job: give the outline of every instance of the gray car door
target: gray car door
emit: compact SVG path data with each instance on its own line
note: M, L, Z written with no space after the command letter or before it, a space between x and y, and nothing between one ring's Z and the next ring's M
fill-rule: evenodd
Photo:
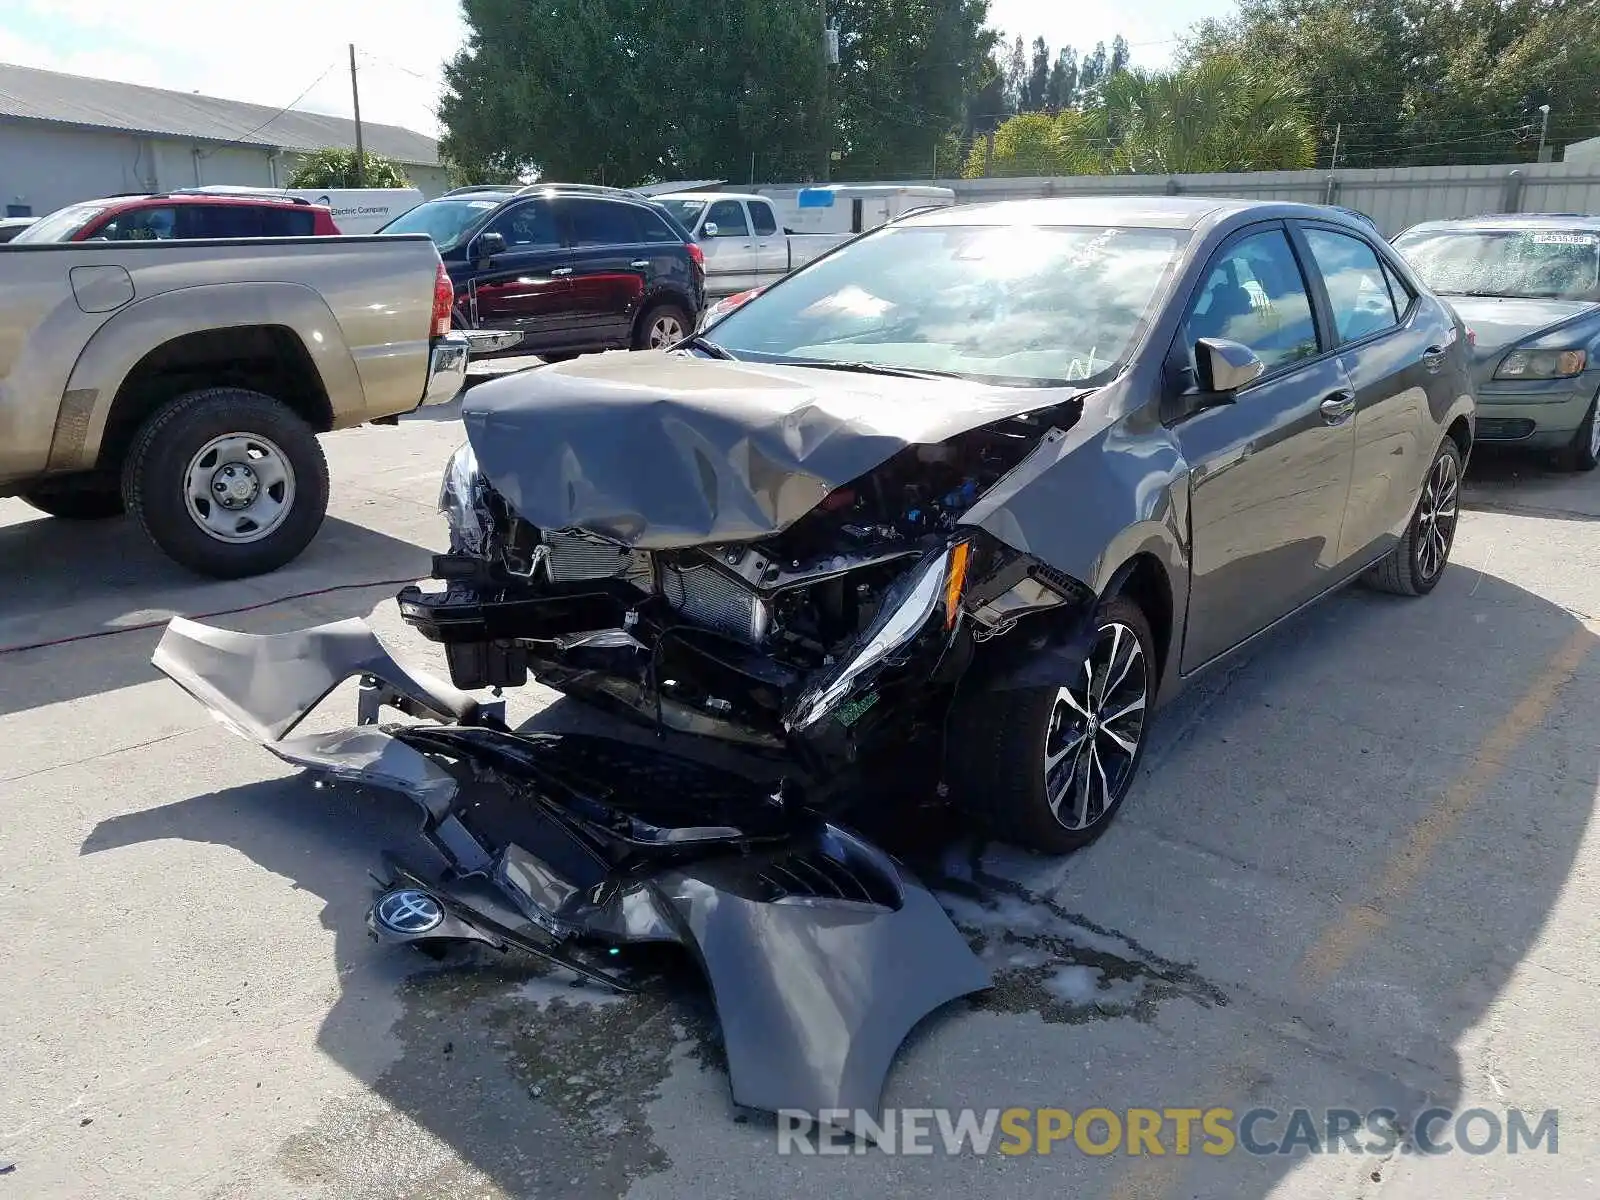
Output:
M1191 671L1222 654L1337 582L1341 528L1352 471L1354 397L1350 382L1318 320L1301 262L1282 223L1248 227L1223 244L1208 263L1174 347L1175 359L1193 364L1193 346L1200 337L1223 338L1249 346L1266 368L1255 382L1214 404L1193 388L1188 413L1173 430L1190 468L1192 582L1181 669Z
M1410 518L1423 472L1433 459L1438 432L1429 397L1434 392L1441 412L1453 401L1454 381L1446 370L1448 350L1457 337L1451 325L1423 307L1374 245L1349 230L1302 222L1297 227L1325 293L1340 360L1352 382L1355 395L1353 475L1341 538L1341 554L1347 561L1370 560L1392 547Z

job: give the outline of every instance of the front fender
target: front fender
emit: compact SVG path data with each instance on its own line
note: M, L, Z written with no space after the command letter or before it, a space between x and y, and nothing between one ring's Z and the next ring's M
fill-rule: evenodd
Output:
M1083 584L1099 597L1119 588L1131 563L1143 555L1152 558L1164 569L1171 593L1174 647L1179 642L1187 610L1189 574L1188 464L1175 440L1153 416L1138 411L1118 419L1092 419L1089 414L1070 431L1051 430L1038 447L963 516L962 523L978 526L1002 542Z
M52 446L51 469L90 469L96 464L113 405L124 381L151 352L184 335L233 327L272 326L287 328L298 337L323 381L338 426L365 419L365 394L357 368L337 320L321 296L310 287L291 283L243 283L204 285L160 293L125 306L95 332L76 360L65 391L76 403L62 406Z

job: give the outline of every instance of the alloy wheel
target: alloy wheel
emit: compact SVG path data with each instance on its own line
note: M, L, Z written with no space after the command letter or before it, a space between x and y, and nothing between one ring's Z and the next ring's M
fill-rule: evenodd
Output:
M1111 622L1098 629L1096 639L1082 665L1082 680L1058 690L1046 735L1043 767L1048 803L1057 821L1068 830L1085 830L1106 817L1130 784L1145 726L1149 692L1149 671L1146 657L1135 630L1120 622Z
M185 474L185 497L190 518L209 536L218 541L235 544L251 543L267 537L280 527L293 508L295 493L294 469L282 449L264 436L239 432L226 434L211 439L193 456Z
M1589 420L1589 455L1591 459L1600 459L1600 407L1592 410Z
M1450 553L1458 517L1460 474L1457 460L1452 454L1441 454L1430 471L1418 508L1414 541L1418 573L1424 581L1431 580L1441 572Z
M657 316L652 322L649 330L648 343L650 349L663 349L674 345L683 340L686 335L682 324L676 315L669 313L664 313Z

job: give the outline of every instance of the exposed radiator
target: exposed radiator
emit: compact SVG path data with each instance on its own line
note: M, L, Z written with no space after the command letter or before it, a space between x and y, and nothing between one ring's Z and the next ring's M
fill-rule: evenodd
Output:
M709 565L693 565L685 567L664 564L661 573L662 592L671 607L692 624L717 631L750 645L758 645L765 641L771 625L771 611L768 603L740 581Z
M547 551L545 562L550 580L555 583L624 577L646 591L652 590L652 571L650 555L647 551L634 551L612 543L579 535L546 532L542 539Z

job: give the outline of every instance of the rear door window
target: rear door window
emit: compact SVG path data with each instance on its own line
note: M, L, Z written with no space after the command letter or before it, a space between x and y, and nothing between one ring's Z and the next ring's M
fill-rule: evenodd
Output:
M264 207L259 210L261 223L261 237L292 237L312 236L315 231L315 214L306 207Z
M1356 341L1396 326L1398 319L1395 303L1376 251L1364 241L1356 237L1318 228L1306 228L1304 232L1318 271L1323 278L1340 342Z
M770 236L776 233L777 225L773 211L770 205L764 201L750 201L749 206L750 216L755 234L762 237Z
M247 205L187 205L180 208L178 218L181 238L253 238L262 236L261 209Z
M643 240L637 210L631 205L598 200L576 199L565 202L572 246L600 246L636 244Z

